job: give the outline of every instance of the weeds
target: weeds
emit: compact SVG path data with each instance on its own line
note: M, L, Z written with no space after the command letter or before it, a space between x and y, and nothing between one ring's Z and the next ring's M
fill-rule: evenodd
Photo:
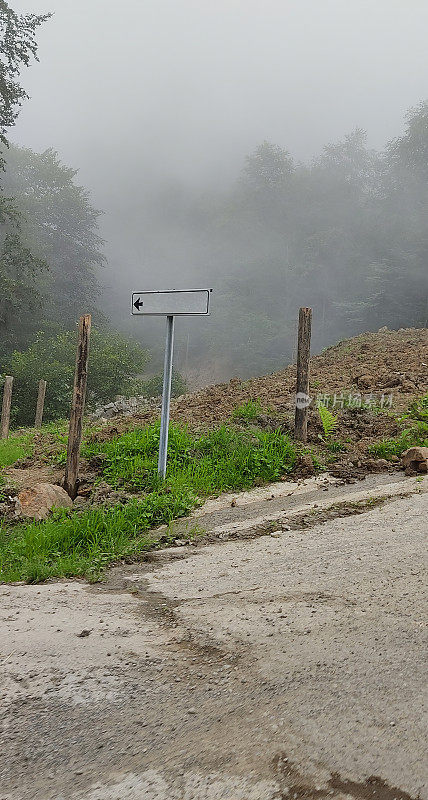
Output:
M264 412L264 410L259 399L253 400L250 399L246 402L235 408L232 413L232 419L243 420L249 422L256 421Z
M408 411L397 420L400 426L406 425L397 437L385 439L369 447L369 452L373 455L384 458L388 460L401 456L405 450L415 446L424 446L428 447L428 393L411 404Z

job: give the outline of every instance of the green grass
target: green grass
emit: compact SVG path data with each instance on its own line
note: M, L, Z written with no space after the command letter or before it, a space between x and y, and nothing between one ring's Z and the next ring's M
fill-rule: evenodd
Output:
M253 400L251 399L246 402L238 406L233 410L232 415L232 419L239 420L244 420L249 422L257 420L261 415L265 413L263 408L259 399Z
M229 490L248 488L254 484L274 480L292 470L297 458L296 447L280 432L241 431L225 426L203 435L196 435L177 425L170 425L169 460L165 484L157 477L157 462L159 439L159 423L129 432L104 442L86 442L81 452L87 458L104 455L102 476L113 487L124 487L141 495L133 501L109 508L93 508L84 512L56 512L47 521L0 527L0 581L24 580L32 583L54 577L85 576L96 580L108 565L119 559L137 557L143 552L159 545L159 536L149 532L151 528L188 514L201 497ZM167 544L172 535L167 533L161 541Z
M15 463L18 459L26 457L32 453L33 445L33 431L28 431L23 434L11 435L8 439L0 440L0 468L5 468Z
M371 454L388 460L394 457L400 457L408 448L416 446L423 446L428 447L428 423L419 422L403 430L397 437L384 439L380 442L368 447Z
M243 431L224 426L200 436L190 433L186 428L171 424L169 433L168 460L166 483L172 489L178 487L190 489L198 494L207 495L234 489L248 488L257 481L264 482L275 480L285 473L291 471L296 461L296 446L278 431L261 432L257 430ZM159 423L138 429L104 442L88 443L81 452L86 458L104 454L103 477L114 487L124 487L132 491L153 491L159 487L156 467L159 443Z
M168 541L168 533L162 537L148 532L150 528L165 523L169 523L176 517L182 516L191 510L194 500L190 493L177 491L173 493L155 492L144 499L130 502L125 505L108 508L94 508L81 515L57 511L47 521L9 527L5 525L0 526L0 579L7 582L21 580L36 582L53 577L85 576L93 580L99 579L104 569L115 560L133 557Z
M373 455L387 459L395 457L400 457L408 448L416 446L423 446L428 447L428 393L414 401L407 412L397 420L402 429L398 436L394 438L383 439L382 441L373 445L369 448L369 452Z

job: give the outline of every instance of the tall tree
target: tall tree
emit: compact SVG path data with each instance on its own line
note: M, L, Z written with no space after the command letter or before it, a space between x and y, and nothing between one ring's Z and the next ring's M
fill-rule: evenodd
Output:
M265 141L252 153L246 157L245 165L242 174L242 178L245 184L256 191L277 190L283 188L286 183L287 179L292 173L294 169L293 161L288 152L278 145Z
M5 0L0 0L0 140L2 147L0 154L0 167L4 165L4 149L9 145L6 136L7 130L14 125L23 101L28 96L18 79L22 66L28 66L32 57L37 60L37 43L35 37L35 33L38 27L51 16L50 14L40 15L32 14L20 15L15 12Z
M18 233L12 229L8 223L0 236L2 240L0 250L0 358L2 362L14 348L23 348L32 334L36 333L42 322L42 297L38 285L41 276L46 270L46 263L34 256L30 249L24 246Z
M76 171L62 164L56 152L50 149L39 155L29 149L10 146L4 180L6 191L13 197L20 216L22 242L37 258L49 264L49 272L40 279L38 288L45 301L45 313L49 320L65 327L70 326L82 312L95 312L99 289L96 270L103 265L102 242L97 232L100 212L92 207L88 192L75 182Z
M395 139L388 147L387 154L390 165L400 170L406 170L422 179L428 179L428 100L421 103L415 108L410 109L406 115L406 130L402 137Z
M46 264L21 241L20 219L19 212L14 202L1 191L0 198L0 356L4 357L10 350L23 345L31 332L36 330L41 318L40 295L36 286L37 280L46 268ZM38 27L49 18L50 14L40 15L32 14L18 15L5 0L0 0L0 171L5 169L5 151L9 146L7 130L14 125L23 101L28 95L18 80L22 66L28 66L32 57L37 59L37 45L35 34Z

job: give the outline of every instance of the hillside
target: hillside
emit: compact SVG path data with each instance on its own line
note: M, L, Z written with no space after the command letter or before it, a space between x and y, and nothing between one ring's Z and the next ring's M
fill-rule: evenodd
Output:
M411 329L393 331L383 328L375 333L366 333L338 343L311 359L310 393L312 398L308 428L308 442L314 461L326 466L340 478L361 477L367 472L393 468L403 450L424 438L424 433L401 438L399 447L384 445L389 439L401 436L403 430L415 424L414 420L407 423L397 422L416 400L428 393L428 329ZM197 392L184 395L171 403L171 417L174 422L188 425L190 429L203 431L231 421L241 427L255 426L267 430L279 430L287 435L293 432L296 367L291 365L282 371L245 381L235 378L228 383L209 386ZM117 418L94 437L99 441L153 421L160 411L152 407L123 420ZM322 400L337 418L334 440L327 445L328 455L326 461L326 446L320 440L324 432L316 404ZM310 474L313 468L304 457L295 472L296 476Z
M406 408L414 397L422 395L428 391L428 329L409 329L395 331L383 329L376 333L367 333L338 343L311 359L311 395L316 399L316 395L327 394L331 396L361 393L363 399L372 394L380 403L382 395L393 395L393 409L399 411ZM233 378L229 383L216 385L180 399L173 404L172 415L174 419L191 423L203 423L210 424L227 419L235 407L251 399L258 399L276 414L289 414L292 410L296 376L296 369L293 364L282 371L243 382Z

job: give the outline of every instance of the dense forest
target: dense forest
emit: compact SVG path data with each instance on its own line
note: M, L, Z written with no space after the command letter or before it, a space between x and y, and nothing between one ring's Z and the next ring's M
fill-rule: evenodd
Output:
M346 336L386 327L426 326L428 311L427 270L428 236L428 101L409 111L400 137L388 143L382 153L369 148L364 130L356 129L338 143L328 145L310 164L298 163L282 144L265 141L245 158L239 175L231 178L229 188L197 190L163 178L157 187L141 179L139 193L119 198L121 239L117 234L107 262L100 227L101 212L93 207L89 193L79 185L75 168L64 165L54 148L38 153L12 145L6 136L26 95L19 82L19 70L37 55L35 31L48 17L17 16L4 1L0 4L0 18L3 41L1 135L2 147L0 213L0 372L23 369L23 382L34 377L35 364L55 353L57 360L64 361L59 349L81 313L92 312L100 336L99 345L119 377L109 390L129 389L129 373L139 374L147 363L147 347L152 353L152 372L159 368L163 341L147 327L130 327L121 255L132 246L141 255L143 288L164 288L167 281L175 286L209 285L214 288L212 317L202 325L183 322L179 332L177 365L195 384L237 374L243 377L272 371L293 359L296 313L300 304L314 307L314 348L319 349ZM125 338L130 333L140 341L141 347ZM101 309L109 307L108 322Z
M272 370L292 360L297 310L301 304L314 307L314 345L317 350L346 336L386 325L391 328L426 325L428 292L428 102L408 112L402 136L388 144L382 153L368 148L365 132L357 129L340 142L326 146L320 156L308 164L296 163L285 148L265 141L245 159L240 175L229 190L199 193L167 184L160 191L141 192L138 205L144 209L143 221L136 225L135 214L125 198L122 213L123 251L131 241L148 267L145 283L152 285L152 272L165 283L174 275L185 275L188 283L213 285L213 313L209 324L182 323L179 329L190 333L190 364L203 381L233 375L247 376ZM119 264L118 245L110 260L113 274ZM120 287L113 280L113 297L119 296ZM185 334L181 355L185 361Z

